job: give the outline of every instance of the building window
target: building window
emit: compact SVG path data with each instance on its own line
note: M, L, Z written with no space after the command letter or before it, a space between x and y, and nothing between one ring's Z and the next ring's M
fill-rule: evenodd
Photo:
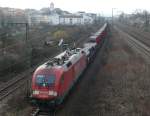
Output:
M79 17L77 20L78 25L79 24L81 24L81 19Z
M65 24L65 18L63 18L63 24Z
M72 18L70 18L70 19L70 23L72 26L73 22Z

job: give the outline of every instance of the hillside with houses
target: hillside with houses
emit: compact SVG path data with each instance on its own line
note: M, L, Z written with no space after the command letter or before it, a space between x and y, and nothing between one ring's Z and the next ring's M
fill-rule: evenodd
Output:
M25 22L30 24L31 25L36 24L43 23L51 25L78 25L91 24L95 21L99 19L98 15L93 13L88 13L81 11L75 13L71 13L67 11L64 11L59 8L55 8L54 5L54 3L51 3L49 8L43 8L39 10L31 9L24 9L8 8L0 8L0 18L1 26L4 22L5 24L10 22L13 23L19 22L20 23Z

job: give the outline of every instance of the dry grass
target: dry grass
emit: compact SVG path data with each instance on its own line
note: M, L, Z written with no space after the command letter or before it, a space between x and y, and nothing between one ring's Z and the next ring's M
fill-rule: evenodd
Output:
M112 43L112 47L109 51L108 58L109 56L107 63L100 72L99 75L100 76L104 78L107 78L108 84L101 92L100 96L101 96L100 100L101 108L99 112L102 116L149 116L150 114L150 109L149 111L150 105L150 70L149 72L150 67L149 66L139 54L134 53L134 50L133 50L129 47L123 44L127 44L120 37L116 38L117 33L115 33L115 34L111 41Z

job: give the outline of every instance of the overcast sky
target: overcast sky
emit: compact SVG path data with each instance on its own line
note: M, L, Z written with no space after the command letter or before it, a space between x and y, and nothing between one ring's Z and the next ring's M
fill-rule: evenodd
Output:
M52 2L54 3L56 8L61 8L62 10L66 10L71 12L84 11L88 12L99 13L106 16L111 15L111 9L113 8L117 8L114 10L114 14L118 14L122 11L124 11L126 13L131 13L135 11L135 9L144 9L150 11L150 1L148 0L0 0L0 7L6 7L23 8L21 9L29 8L40 9L43 7L49 7L50 3Z

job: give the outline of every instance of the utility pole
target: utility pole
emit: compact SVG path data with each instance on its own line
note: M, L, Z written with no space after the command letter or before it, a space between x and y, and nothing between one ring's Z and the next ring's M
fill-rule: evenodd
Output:
M26 42L28 42L29 38L29 24L27 23L25 23L26 27Z
M12 26L15 25L24 25L26 29L24 30L26 30L25 33L26 37L25 38L25 44L27 49L28 49L30 50L26 51L27 57L29 53L30 55L31 51L29 43L29 24L27 23L9 23L7 24ZM29 66L31 67L31 62L29 62Z
M112 9L112 28L113 26L113 7Z
M145 25L144 25L146 32L148 29L149 25L149 21L148 18L149 20L148 13L147 11L144 11L145 23Z
M9 24L13 26L14 25L25 25L26 29L26 33L25 31L26 35L26 45L29 39L29 24L27 23L8 23L9 26Z
M113 26L113 22L114 18L113 14L113 10L117 9L116 8L112 8L112 28Z

